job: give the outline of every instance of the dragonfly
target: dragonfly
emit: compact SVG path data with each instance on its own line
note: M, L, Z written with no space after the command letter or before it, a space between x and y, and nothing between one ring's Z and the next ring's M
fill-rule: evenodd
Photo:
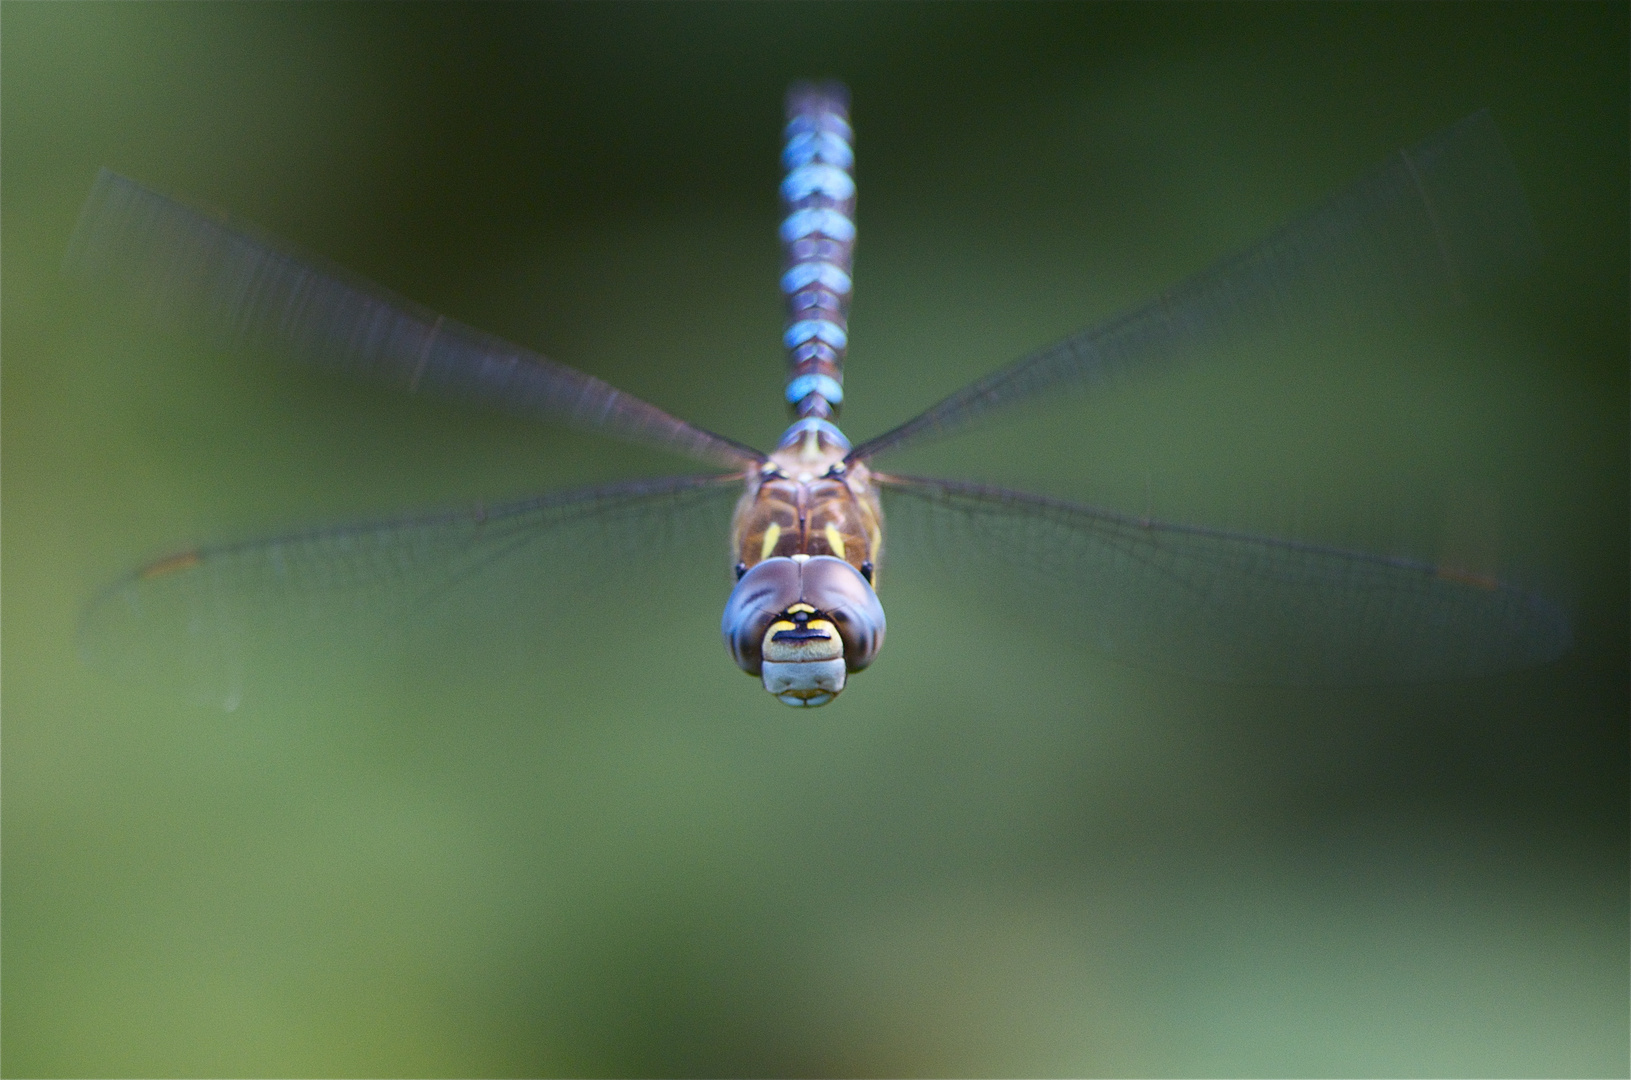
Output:
M1409 313L1483 296L1524 269L1534 247L1523 192L1494 122L1481 112L1398 153L1346 189L1260 240L1133 308L1001 367L892 428L854 444L840 428L855 238L854 140L846 88L832 82L795 84L788 93L782 179L787 431L768 453L699 427L588 374L434 312L223 216L208 214L104 169L97 177L65 260L73 275L133 302L145 317L194 330L225 351L268 351L320 369L394 383L409 392L454 397L687 457L711 471L613 482L495 505L321 528L265 539L191 547L134 569L94 599L83 620L92 636L131 643L174 642L214 665L238 663L251 628L272 621L318 624L343 596L387 597L396 604L480 587L495 566L548 576L580 552L616 560L678 558L666 525L697 513L715 533L724 643L731 660L783 704L825 706L878 658L887 630L881 598L888 522L914 521L923 545L965 554L971 576L1004 574L1082 643L1116 658L1201 680L1306 685L1428 681L1481 676L1552 661L1571 645L1568 616L1545 596L1472 568L1139 515L974 481L884 472L878 460L1072 389L1097 391L1300 315L1351 301ZM908 543L889 558L909 562L923 553Z

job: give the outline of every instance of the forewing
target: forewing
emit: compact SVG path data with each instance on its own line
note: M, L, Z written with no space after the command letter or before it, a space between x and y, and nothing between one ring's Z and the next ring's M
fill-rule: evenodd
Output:
M1244 251L1220 261L1141 306L1039 350L953 394L907 422L856 447L849 457L863 460L957 430L997 410L1071 387L1093 387L1226 345L1279 322L1327 319L1344 310L1375 315L1419 313L1474 297L1521 272L1534 258L1533 228L1515 169L1492 119L1482 111L1401 153L1348 189Z
M1039 631L1062 636L1126 662L1208 681L1327 685L1430 681L1485 675L1551 661L1570 646L1571 630L1564 611L1543 597L1482 575L1431 564L1237 532L1140 519L1027 493L967 483L881 476L890 537L892 565L940 558L946 586L1025 613Z
M412 391L451 395L525 415L561 421L726 468L750 467L762 458L755 450L687 423L596 378L428 310L348 272L293 253L239 225L200 212L105 169L99 173L64 262L66 270L135 305L149 318L199 331L218 346L230 349L265 349L317 367L389 381Z
M155 561L110 586L88 607L81 620L80 641L88 660L121 674L158 680L230 710L271 667L295 672L320 666L333 649L382 649L407 636L442 652L529 634L579 633L608 609L642 612L636 622L659 629L693 622L705 634L717 624L717 606L729 591L728 533L731 509L740 491L738 477L699 476L634 481L546 495L507 504L306 531L278 537L190 549ZM701 619L683 619L671 613L687 604L704 606Z

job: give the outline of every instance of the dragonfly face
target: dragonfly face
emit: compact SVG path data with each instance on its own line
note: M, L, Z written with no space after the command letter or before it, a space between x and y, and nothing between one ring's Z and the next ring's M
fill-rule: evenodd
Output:
M835 425L815 417L793 423L766 464L751 474L735 515L733 535L738 581L725 607L721 632L734 660L744 671L760 677L766 690L788 705L803 707L826 705L844 688L848 673L861 670L873 661L885 635L885 618L874 588L882 552L882 511L865 464L845 465L850 445Z
M832 700L845 686L847 674L864 669L875 657L885 637L885 616L874 589L852 565L833 556L796 555L767 558L742 575L725 606L721 632L735 662L746 672L760 677L766 689L784 703L795 706L820 706Z

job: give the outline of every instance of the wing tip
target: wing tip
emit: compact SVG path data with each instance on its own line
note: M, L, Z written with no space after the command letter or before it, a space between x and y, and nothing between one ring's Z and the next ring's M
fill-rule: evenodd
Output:
M144 581L177 573L196 567L203 562L203 554L200 548L192 548L151 561L135 570L135 579Z

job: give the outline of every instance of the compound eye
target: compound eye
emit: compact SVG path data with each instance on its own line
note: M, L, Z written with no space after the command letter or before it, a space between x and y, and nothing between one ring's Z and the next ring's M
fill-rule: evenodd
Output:
M773 557L755 565L740 576L722 613L721 628L723 640L734 661L749 675L759 676L762 659L761 650L768 627L785 613L790 605L799 601L799 566L791 558Z
M871 585L859 570L848 563L831 556L818 556L810 559L803 566L800 599L822 613L837 629L842 642L847 669L852 673L862 670L872 662L882 645L886 626L884 612Z

